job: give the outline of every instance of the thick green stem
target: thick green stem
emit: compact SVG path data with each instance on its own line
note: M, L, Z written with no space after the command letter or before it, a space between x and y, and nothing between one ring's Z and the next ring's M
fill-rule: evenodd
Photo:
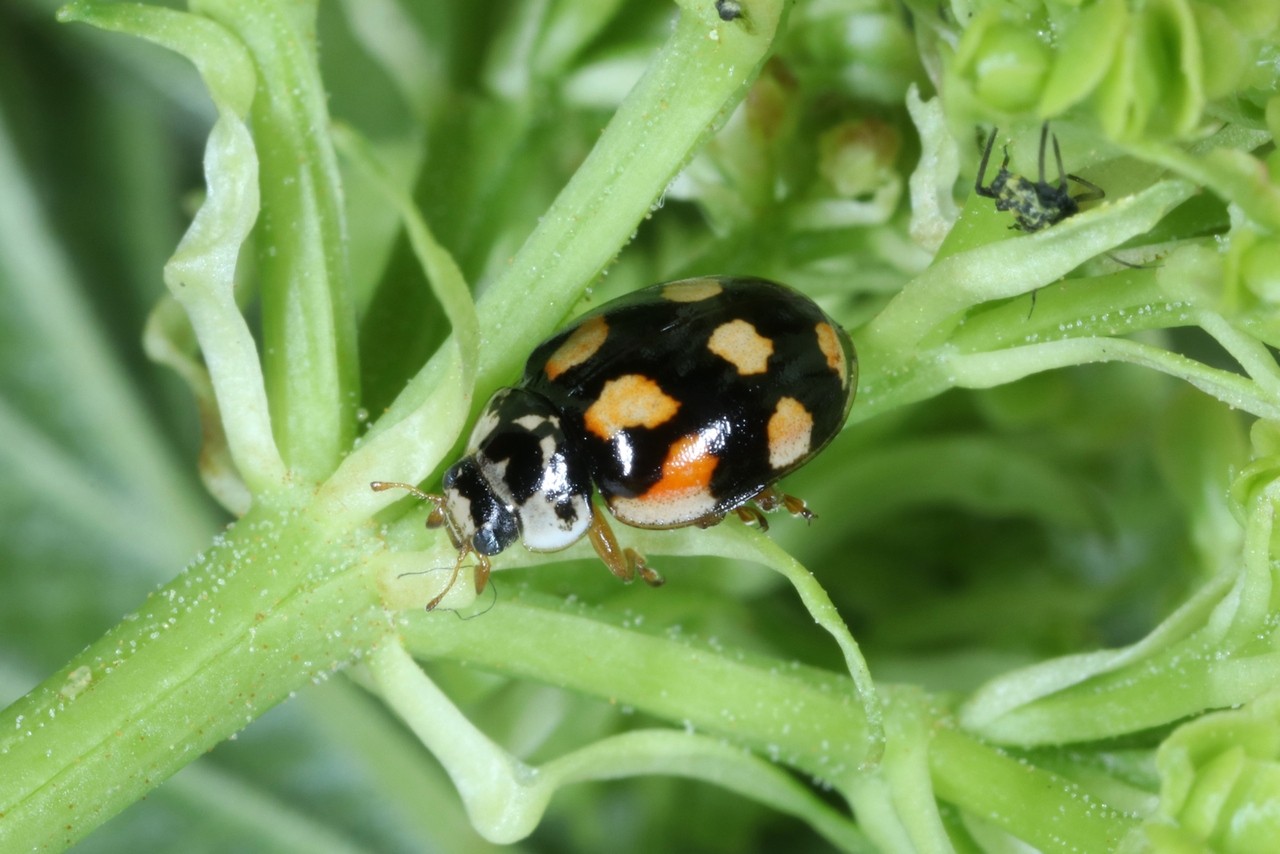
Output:
M1002 828L1022 840L1045 852L1112 851L1137 822L1135 817L1126 815L1094 798L1071 781L999 751L954 729L937 728L928 751L936 796Z
M272 509L257 506L178 578L151 596L137 612L0 715L0 753L5 771L0 776L0 850L60 849L72 843L305 684L346 664L390 630L389 620L380 607L364 561L378 541L360 532L342 536L290 508Z
M403 629L407 644L417 655L460 659L511 675L535 679L597 696L751 746L816 776L834 780L853 776L873 748L863 706L853 685L836 676L811 671L785 670L772 660L755 663L732 660L712 650L620 628L592 619L565 613L560 605L545 607L519 602L500 602L482 618L460 622L446 614L424 614L409 618ZM536 644L521 641L536 637Z
M292 4L243 0L203 0L192 7L224 25L246 44L258 72L258 87L251 114L260 171L261 210L256 229L256 258L262 296L265 377L274 431L284 461L294 473L316 482L330 473L353 439L358 404L355 317L350 301L345 217L336 156L328 132L327 100L315 53L315 3Z

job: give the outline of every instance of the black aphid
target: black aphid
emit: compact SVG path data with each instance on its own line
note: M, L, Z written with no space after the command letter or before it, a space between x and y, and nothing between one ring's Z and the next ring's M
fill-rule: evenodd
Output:
M993 128L986 142L975 183L975 192L982 196L995 199L997 211L1012 211L1016 217L1013 227L1025 232L1035 232L1053 225L1077 213L1081 202L1097 200L1106 196L1102 188L1080 177L1065 172L1057 136L1052 134L1053 149L1058 171L1057 182L1051 184L1046 179L1045 168L1046 152L1050 135L1047 121L1042 125L1038 165L1038 180L1033 181L1009 171L1008 166L1010 157L1007 144L998 172L989 185L983 186L990 156L997 134L997 129ZM1086 190L1075 196L1071 196L1068 181L1074 181Z

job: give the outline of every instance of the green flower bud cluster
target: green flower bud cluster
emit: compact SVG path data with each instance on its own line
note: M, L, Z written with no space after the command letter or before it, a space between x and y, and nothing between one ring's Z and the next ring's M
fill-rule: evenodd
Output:
M1269 40L1280 24L1280 4L1273 0L1212 2L1205 0L1160 0L1144 3L1110 0L1094 2L1049 2L1032 11L1025 3L1000 0L979 4L963 29L941 86L952 106L987 115L1034 114L1048 119L1075 107L1092 113L1108 137L1119 140L1183 138L1194 133L1214 107L1215 100L1240 95L1241 90L1267 89L1274 73Z

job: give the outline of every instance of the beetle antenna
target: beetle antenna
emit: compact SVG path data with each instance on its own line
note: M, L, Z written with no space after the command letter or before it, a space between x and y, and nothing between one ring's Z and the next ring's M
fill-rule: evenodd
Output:
M437 497L424 492L416 486L403 482L375 481L370 483L370 487L373 491L378 492L386 491L390 489L402 489L407 491L421 500L434 504L438 501Z

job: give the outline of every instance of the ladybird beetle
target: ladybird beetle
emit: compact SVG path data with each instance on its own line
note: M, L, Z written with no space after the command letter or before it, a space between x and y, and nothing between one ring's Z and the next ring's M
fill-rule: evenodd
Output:
M1050 137L1047 121L1041 129L1038 165L1038 180L1033 182L1008 170L1009 156L1007 144L998 173L989 185L983 186L990 155L997 135L997 129L993 129L986 142L975 183L975 192L982 196L995 199L997 211L1013 211L1015 218L1014 228L1026 232L1035 232L1056 224L1077 213L1081 202L1097 200L1105 196L1103 189L1086 180L1065 172L1057 136L1052 136L1053 148L1058 171L1058 180L1056 184L1046 182L1045 169L1046 148ZM1075 196L1070 196L1068 179L1079 184L1087 191Z
M773 484L811 459L839 432L850 410L857 381L857 357L847 334L810 299L789 287L765 279L711 276L650 286L591 310L534 349L517 386L500 389L488 402L471 435L465 456L445 471L442 495L429 495L405 483L374 482L373 489L403 488L434 505L427 526L444 526L459 554L448 585L427 607L431 610L451 587L468 555L475 555L477 591L483 590L490 570L489 559L520 539L531 551L560 551L586 536L609 569L624 581L638 575L654 586L663 581L632 548L621 549L603 513L592 501L593 487L617 521L640 528L710 527L730 513L767 529L763 512L783 507L796 515L813 518L803 501L774 490Z

